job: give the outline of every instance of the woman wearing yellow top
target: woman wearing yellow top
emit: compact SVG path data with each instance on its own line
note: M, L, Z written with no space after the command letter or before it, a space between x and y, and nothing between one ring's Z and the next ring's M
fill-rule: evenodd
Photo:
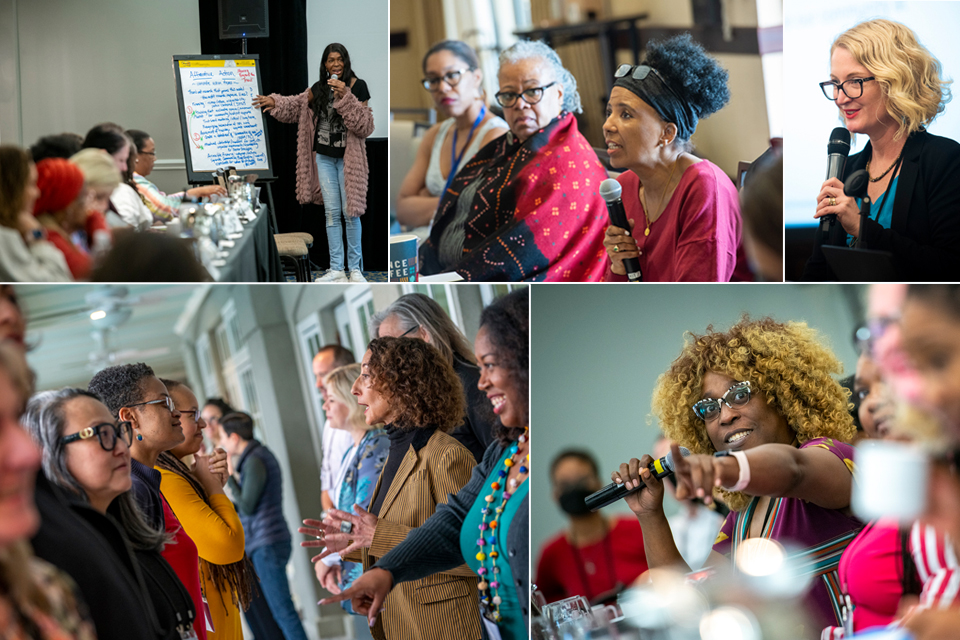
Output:
M158 457L157 468L161 473L161 491L186 532L198 547L201 581L213 629L207 632L207 640L243 640L239 607L248 608L251 594L251 575L246 569L247 561L244 551L244 531L234 507L222 490L227 474L225 451L219 449L209 456L202 453L204 423L197 398L189 388L176 381L162 380L181 415L185 442Z

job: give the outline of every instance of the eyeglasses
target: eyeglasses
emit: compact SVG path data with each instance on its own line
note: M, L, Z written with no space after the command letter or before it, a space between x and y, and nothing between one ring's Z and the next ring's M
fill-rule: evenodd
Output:
M876 342L880 340L891 326L896 325L900 322L900 318L896 316L889 316L870 319L863 325L857 328L854 333L854 343L859 352L872 356Z
M201 413L200 409L185 410L183 409L175 409L183 416L187 416L193 419L194 422L200 421Z
M128 408L133 407L145 405L160 404L164 404L168 410L172 413L176 410L174 402L172 398L168 396L165 396L159 399L127 405Z
M96 436L102 449L107 452L114 450L118 440L122 439L128 447L132 444L133 436L133 431L131 422L127 421L122 421L115 425L110 423L103 423L90 427L84 429L77 433L60 438L61 443L65 445L75 441L88 439Z
M533 87L525 90L521 93L511 92L498 92L495 96L498 103L505 108L509 108L514 106L521 97L528 105L535 105L541 101L545 90L557 84L555 81L540 87Z
M454 70L448 72L438 77L429 77L422 79L421 84L427 90L432 92L438 90L441 82L445 82L451 87L457 86L462 78L462 74L472 69L465 68L464 69Z
M705 398L692 405L692 409L696 416L705 422L709 422L718 418L721 412L721 403L725 404L732 409L744 406L750 401L752 395L751 386L751 382L746 381L734 383L719 399L713 398Z
M874 81L876 77L869 77L867 78L860 78L850 79L842 83L838 83L834 81L821 82L819 85L826 98L833 101L838 100L840 90L850 99L855 99L861 97L863 93L863 82Z
M418 324L413 327L409 329L399 336L400 337L405 337L414 332L419 330L421 325Z

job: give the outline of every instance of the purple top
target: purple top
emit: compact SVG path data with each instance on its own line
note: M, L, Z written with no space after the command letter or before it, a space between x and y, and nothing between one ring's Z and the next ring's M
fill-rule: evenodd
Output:
M808 610L818 628L839 624L840 593L837 569L842 552L864 525L846 509L828 509L797 498L773 498L770 502L769 516L761 536L802 550L792 553L792 558L799 558L805 565L804 575L814 576L804 600ZM749 527L760 498L755 497L743 512L730 512L721 528L713 548L719 553L726 555L735 563L738 545L749 536ZM854 449L851 445L827 438L818 438L807 442L799 448L821 447L833 453L844 462L852 474ZM757 517L765 517L764 513L758 513Z

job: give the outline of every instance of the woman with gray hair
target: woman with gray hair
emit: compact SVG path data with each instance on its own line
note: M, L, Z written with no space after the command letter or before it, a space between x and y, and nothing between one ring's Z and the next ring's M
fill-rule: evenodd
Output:
M578 130L574 113L582 110L574 76L564 68L556 52L541 41L521 41L501 53L496 100L502 107L511 132L485 146L460 170L441 199L429 238L420 249L421 270L425 275L454 271L468 281L599 281L603 276L605 264L602 240L607 218L605 205L597 190L607 175L587 140Z
M34 395L28 403L22 423L42 449L42 470L46 480L63 490L72 511L99 533L114 555L100 560L116 565L114 579L128 584L139 603L140 620L136 628L145 627L150 633L141 637L178 640L192 630L192 623L196 613L190 595L161 553L167 540L165 534L150 527L131 494L130 453L133 431L130 422L116 420L96 395L81 389L65 388ZM108 629L101 629L98 623L98 632L104 637L112 637ZM123 633L134 633L132 627L122 627Z
M482 460L485 450L494 439L493 428L495 417L490 409L490 403L478 387L480 372L471 346L464 335L440 305L428 296L418 293L410 293L402 296L386 308L374 315L371 321L371 334L376 337L411 337L421 339L437 348L447 361L451 363L461 382L466 395L466 410L463 423L450 434L469 449L478 462Z

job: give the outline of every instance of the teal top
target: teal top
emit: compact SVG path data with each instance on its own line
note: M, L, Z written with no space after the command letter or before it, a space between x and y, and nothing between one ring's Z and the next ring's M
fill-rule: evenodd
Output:
M899 176L896 176L891 182L886 190L871 205L870 216L880 224L884 229L890 229L892 224L892 216L897 184ZM862 198L857 198L856 200L858 207L862 207Z
M515 587L516 583L508 561L507 546L507 534L520 506L527 495L529 483L525 479L507 501L503 511L497 519L498 523L495 547L499 555L496 564L496 579L501 586L490 591L501 598L499 609L502 619L498 625L503 640L516 640L527 639L529 635L522 613ZM512 447L506 447L499 461L493 468L484 486L465 518L461 529L460 544L464 559L470 568L477 573L482 564L476 558L479 548L477 543L483 518L481 510L487 506L485 498L493 491L490 487L491 483L500 479L499 472L504 469L504 462L511 454ZM499 506L501 495L497 492L494 505ZM484 580L491 581L494 577L488 575L481 575ZM489 571L491 563L488 558L484 563ZM489 553L489 544L483 548Z

